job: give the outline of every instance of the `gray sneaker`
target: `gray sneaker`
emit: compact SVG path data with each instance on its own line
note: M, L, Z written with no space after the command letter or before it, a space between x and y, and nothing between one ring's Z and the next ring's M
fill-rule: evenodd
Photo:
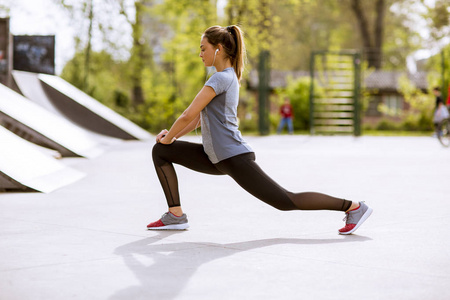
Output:
M344 220L346 220L346 224L344 228L339 229L339 234L346 235L353 233L357 229L361 226L364 221L372 214L373 210L373 209L367 206L364 202L360 202L360 206L358 209L347 212L345 217Z
M188 220L186 214L181 215L183 216L178 217L169 212L166 212L166 213L162 215L161 219L148 225L147 224L147 229L152 230L184 230L188 228L189 228Z

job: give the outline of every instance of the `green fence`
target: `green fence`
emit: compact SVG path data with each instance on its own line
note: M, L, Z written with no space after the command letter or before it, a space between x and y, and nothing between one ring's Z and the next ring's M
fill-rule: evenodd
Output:
M310 126L311 134L352 134L356 136L361 135L360 104L360 91L361 57L359 52L355 51L341 51L337 52L327 51L316 51L311 53L310 70L311 83L310 90Z

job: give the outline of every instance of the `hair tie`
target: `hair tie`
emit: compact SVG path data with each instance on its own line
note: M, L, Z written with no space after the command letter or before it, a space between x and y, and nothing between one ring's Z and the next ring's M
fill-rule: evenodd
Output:
M229 33L232 33L232 27L231 26L227 26L226 29Z

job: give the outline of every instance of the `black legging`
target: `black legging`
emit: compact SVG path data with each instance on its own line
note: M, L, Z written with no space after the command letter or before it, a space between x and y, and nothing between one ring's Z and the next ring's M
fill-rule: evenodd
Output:
M196 171L213 175L229 175L242 187L251 194L266 203L280 210L328 210L347 211L353 202L329 196L324 194L312 192L293 193L286 190L274 181L256 164L254 153L247 153L235 156L215 164L210 161L203 149L203 145L199 144L182 141L175 141L174 143L167 145L157 143L153 148L153 159L157 174L162 186L169 207L180 206L180 202L177 177L173 164L175 163Z

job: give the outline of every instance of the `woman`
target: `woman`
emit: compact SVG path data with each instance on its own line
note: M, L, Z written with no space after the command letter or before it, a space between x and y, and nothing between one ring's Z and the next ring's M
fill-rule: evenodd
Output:
M346 226L339 230L339 234L352 234L370 215L373 210L365 204L332 197L324 194L311 192L301 193L293 193L286 190L267 176L255 162L255 155L252 149L243 139L238 129L237 120L237 109L239 97L239 83L244 68L245 48L242 31L236 25L226 27L214 26L207 29L201 37L200 56L205 66L214 66L217 71L205 84L189 106L174 123L169 131L164 129L156 137L156 143L153 149L153 161L170 210L163 215L161 219L148 225L147 229L158 230L183 230L189 227L187 218L180 205L177 177L172 163L178 164L199 172L216 175L229 175L242 187L254 196L280 210L334 210L346 212L347 219ZM176 140L180 137L200 126L201 124L203 145Z

